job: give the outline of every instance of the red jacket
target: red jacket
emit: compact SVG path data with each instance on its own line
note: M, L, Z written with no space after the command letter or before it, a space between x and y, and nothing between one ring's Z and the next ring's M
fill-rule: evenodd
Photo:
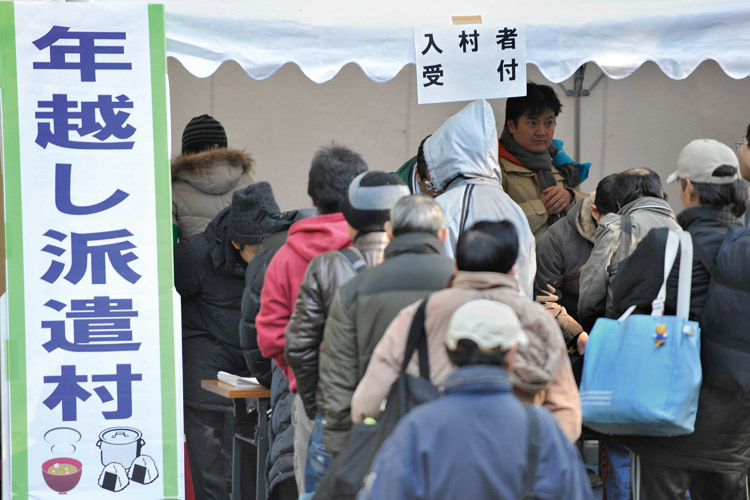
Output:
M342 213L332 213L300 220L291 226L286 243L279 249L270 262L266 274L260 300L260 309L256 317L257 341L263 356L273 359L282 370L289 381L290 391L296 391L296 380L284 357L285 329L293 312L299 289L309 262L315 257L325 252L347 248L352 244L347 228L347 224Z

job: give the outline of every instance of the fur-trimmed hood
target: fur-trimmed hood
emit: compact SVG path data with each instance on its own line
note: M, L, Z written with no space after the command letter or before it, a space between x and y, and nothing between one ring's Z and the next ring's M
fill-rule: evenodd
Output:
M217 148L194 154L181 155L172 160L172 204L173 224L178 226L180 239L203 232L210 221L222 210L231 204L233 193L246 187L253 182L250 171L254 162L248 153L235 149Z
M247 171L251 171L254 161L248 153L240 150L228 148L216 148L193 154L185 154L175 157L171 162L172 178L179 177L183 174L192 175L209 170L214 167L216 163L226 163L235 168L241 169L241 173Z
M591 213L590 207L592 206L595 198L595 192L591 192L576 205L575 209L569 211L568 216L570 219L574 218L574 226L580 235L588 241L594 244L597 225Z

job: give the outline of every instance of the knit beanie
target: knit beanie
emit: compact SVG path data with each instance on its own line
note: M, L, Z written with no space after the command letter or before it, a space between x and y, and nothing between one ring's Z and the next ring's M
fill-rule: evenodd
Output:
M347 222L354 228L361 232L383 231L385 222L389 220L391 208L401 198L410 194L409 189L400 178L392 174L380 171L370 171L361 174L353 179L348 189L347 197L342 201L341 209Z
M246 189L233 192L232 206L229 223L229 239L242 246L261 243L264 239L272 233L273 222L278 218L280 210L275 200L270 184L266 182L260 182L249 185Z
M182 140L182 154L192 154L197 153L214 148L223 148L227 147L227 136L224 128L220 122L207 114L205 114L192 118L183 131Z

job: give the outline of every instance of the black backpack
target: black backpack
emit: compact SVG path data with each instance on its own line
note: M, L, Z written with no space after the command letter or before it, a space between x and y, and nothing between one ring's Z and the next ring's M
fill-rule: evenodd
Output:
M748 309L750 305L750 228L732 227L722 243L715 265L698 243L694 241L697 256L712 276L710 282L701 320L701 356L704 381L731 391L750 394L750 315Z

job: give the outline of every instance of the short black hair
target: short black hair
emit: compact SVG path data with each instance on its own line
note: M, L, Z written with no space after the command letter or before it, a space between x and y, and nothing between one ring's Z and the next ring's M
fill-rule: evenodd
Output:
M307 193L312 199L320 214L327 214L339 212L341 203L346 198L349 185L354 178L368 169L366 164L360 155L345 147L333 144L317 151L314 156L310 167Z
M457 268L462 271L506 273L511 270L517 259L519 246L518 233L513 223L507 220L500 221L479 221L463 232L458 239L455 255Z
M426 180L429 176L428 171L428 167L424 155L424 144L427 139L432 135L430 134L421 141L419 145L416 160L416 169L419 176L422 181Z
M655 172L646 168L633 168L618 174L615 184L615 197L620 209L626 205L640 198L647 197L653 197L665 200L667 197L663 190L660 176Z
M746 137L749 142L750 140L750 124L748 124L747 129L745 135L745 139Z
M459 367L470 365L495 365L505 367L505 360L507 351L495 350L489 352L480 350L474 341L467 339L459 339L455 350L446 349L448 357L454 366Z
M555 116L559 115L562 109L562 105L555 91L550 86L537 84L533 82L528 82L526 96L508 98L506 102L504 126L507 126L508 121L512 120L518 126L518 120L522 115L527 114L532 118L540 116L547 109L551 110Z
M618 174L610 174L599 181L596 188L594 204L598 212L603 215L609 213L616 213L618 210L615 192L616 181Z
M743 181L739 178L733 182L725 184L698 183L692 182L694 193L698 196L700 204L722 207L730 205L735 216L739 217L743 215L747 209L748 199L748 193ZM712 172L712 176L721 177L730 177L737 174L737 169L729 165L721 165ZM685 189L686 183L685 179L679 179L683 189Z

